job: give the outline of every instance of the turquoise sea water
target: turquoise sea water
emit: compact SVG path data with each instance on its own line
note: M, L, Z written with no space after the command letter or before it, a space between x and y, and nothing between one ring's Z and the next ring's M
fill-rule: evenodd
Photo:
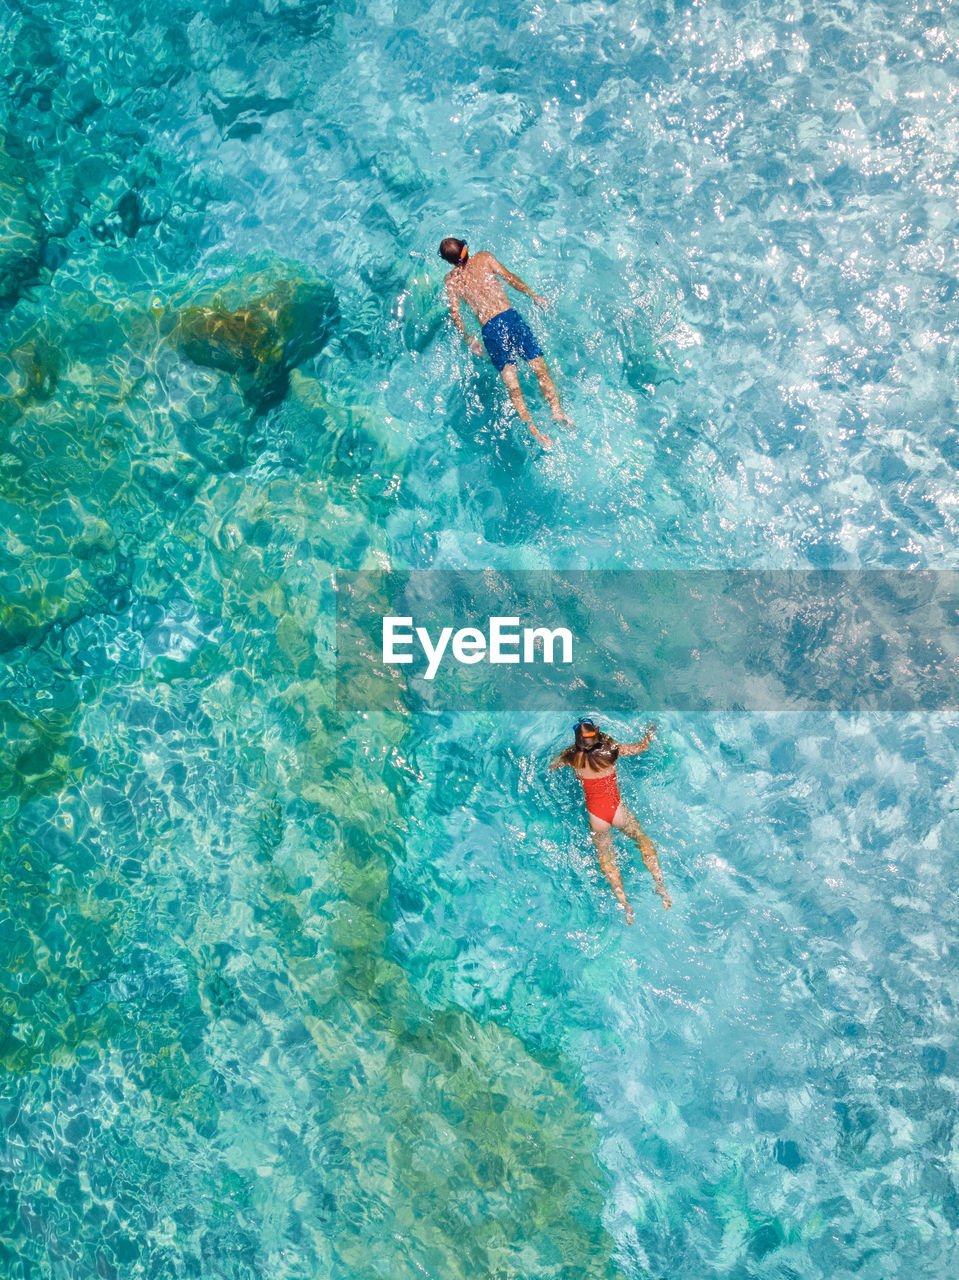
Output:
M956 567L956 225L959 29L949 5L292 3L102 6L65 1L0 6L0 590L0 950L0 1273L5 1277L429 1277L937 1278L957 1272L957 717L663 715L658 746L621 769L623 792L657 842L675 906L664 916L639 860L621 853L638 927L627 931L595 865L574 784L545 768L580 714L413 716L400 700L343 726L333 708L332 580L336 568ZM554 303L535 323L579 431L543 455L510 420L499 380L455 339L444 319L436 244L447 233L487 246Z

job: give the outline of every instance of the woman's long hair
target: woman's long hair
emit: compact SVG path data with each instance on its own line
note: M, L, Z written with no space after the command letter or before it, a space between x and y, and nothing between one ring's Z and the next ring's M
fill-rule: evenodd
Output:
M613 738L599 730L592 721L580 721L575 728L575 743L563 751L559 757L562 763L581 770L587 769L597 772L613 767L618 757L619 746Z

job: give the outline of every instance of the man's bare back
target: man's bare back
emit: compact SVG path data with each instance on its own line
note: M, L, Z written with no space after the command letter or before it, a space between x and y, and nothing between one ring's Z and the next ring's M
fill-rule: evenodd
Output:
M444 280L451 306L454 298L466 302L482 325L497 315L510 309L510 303L499 277L505 280L520 291L526 293L541 306L547 305L546 300L532 293L521 280L510 272L489 251L481 251L449 272Z
M527 324L510 303L503 284L526 294L542 308L549 305L546 299L534 293L522 280L507 269L488 251L480 251L474 256L470 256L466 242L447 237L440 246L440 255L455 266L444 279L452 321L475 355L482 355L484 347L476 338L467 334L461 310L463 302L474 312L481 326L486 350L508 389L514 408L533 436L546 448L552 447L552 440L535 427L523 397L516 368L516 356L521 355L534 371L541 391L551 410L554 421L568 423L539 347Z

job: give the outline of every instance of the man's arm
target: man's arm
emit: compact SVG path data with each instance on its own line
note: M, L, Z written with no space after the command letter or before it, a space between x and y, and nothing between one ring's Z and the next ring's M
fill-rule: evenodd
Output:
M520 278L510 271L494 257L490 255L494 272L502 277L506 283L516 290L529 296L539 306L545 308L549 306L548 300L532 291Z
M629 744L619 744L619 754L623 756L636 755L645 753L649 749L653 737L657 731L657 726L651 723L647 728L642 739L638 742Z
M449 281L446 281L446 288L451 318L455 327L466 342L472 352L477 355L482 355L483 349L478 339L471 335L467 334L461 312L461 298L455 291Z

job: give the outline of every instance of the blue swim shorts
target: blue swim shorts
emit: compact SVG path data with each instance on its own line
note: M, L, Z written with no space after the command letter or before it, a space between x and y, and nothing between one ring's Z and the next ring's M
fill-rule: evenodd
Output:
M482 326L482 335L487 351L496 370L501 371L507 363L515 364L517 351L528 361L540 357L543 353L527 324L515 309L511 308L494 316Z

